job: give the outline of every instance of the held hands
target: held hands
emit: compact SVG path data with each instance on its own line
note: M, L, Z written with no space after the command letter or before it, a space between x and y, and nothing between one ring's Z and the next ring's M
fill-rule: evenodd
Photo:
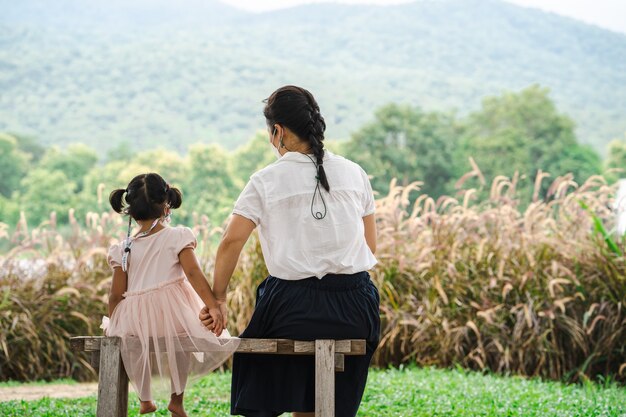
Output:
M218 336L220 336L222 332L226 327L228 313L225 301L218 301L219 308L211 308L204 306L199 315L199 318L204 326L208 329L212 331Z

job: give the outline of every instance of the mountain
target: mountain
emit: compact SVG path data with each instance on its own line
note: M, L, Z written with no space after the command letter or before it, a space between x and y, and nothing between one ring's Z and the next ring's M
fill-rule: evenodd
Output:
M371 118L375 108L390 102L412 103L427 109L467 112L478 107L482 97L537 84L549 87L560 109L577 121L579 138L602 152L608 140L624 136L626 125L626 36L555 15L494 0L423 0L396 6L317 4L264 13L248 13L211 0L100 0L0 1L0 130L35 136L44 144L83 142L103 150L125 141L143 147L160 145L184 151L191 142L219 142L231 148L243 143L258 129L263 129L262 102L276 87L288 83L306 86L316 95L328 123L328 138L344 138Z

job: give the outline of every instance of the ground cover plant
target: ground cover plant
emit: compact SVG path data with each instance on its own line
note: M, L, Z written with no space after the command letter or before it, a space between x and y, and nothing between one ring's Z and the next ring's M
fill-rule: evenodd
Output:
M376 370L371 372L358 416L381 417L483 416L487 417L516 416L550 417L599 416L614 417L623 416L626 412L626 390L614 384L599 385L590 383L579 385L564 385L560 383L526 379L518 377L503 377L459 370L447 370L409 367L400 369ZM190 415L209 415L217 417L229 415L230 372L210 374L187 392L187 410ZM58 417L70 415L95 416L96 397L78 399L43 399L36 401L12 401L0 403L0 414L7 417L18 416L22 417L37 416ZM131 393L129 405L129 416L138 416L138 402L135 395ZM162 400L157 404L161 409L155 415L168 415L165 411L166 403Z

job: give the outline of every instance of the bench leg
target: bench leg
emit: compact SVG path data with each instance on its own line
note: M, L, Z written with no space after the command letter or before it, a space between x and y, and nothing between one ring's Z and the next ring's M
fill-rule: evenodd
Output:
M122 360L120 349L121 339L117 337L103 338L101 345L100 358L97 409L96 417L127 417L128 401L128 378Z
M335 340L316 340L315 345L315 359L316 363L315 368L316 372L315 387L315 417L335 417Z

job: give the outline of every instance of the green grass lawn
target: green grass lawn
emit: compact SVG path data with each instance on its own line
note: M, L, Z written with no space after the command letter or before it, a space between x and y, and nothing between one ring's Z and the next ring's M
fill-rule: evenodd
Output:
M595 384L571 385L512 377L504 377L454 370L422 369L410 368L378 371L371 372L359 415L370 417L483 416L487 417L514 416L534 417L601 416L626 417L626 389L613 384L602 386ZM189 416L229 416L230 374L215 373L205 378L188 390L186 405ZM0 403L0 416L39 416L46 417L69 416L95 416L96 397L65 400L12 401ZM135 395L130 393L129 416L138 416L138 402ZM155 415L168 416L165 410L166 402L161 400L157 405L162 408Z

